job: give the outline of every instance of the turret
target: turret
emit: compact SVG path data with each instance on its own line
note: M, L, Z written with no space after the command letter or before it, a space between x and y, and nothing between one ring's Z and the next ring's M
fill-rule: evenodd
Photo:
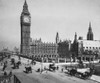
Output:
M56 43L59 43L59 35L57 31L56 38Z
M91 21L89 24L89 27L87 35L87 40L93 40L93 34L91 26Z
M75 43L77 43L77 33L75 31L74 42Z

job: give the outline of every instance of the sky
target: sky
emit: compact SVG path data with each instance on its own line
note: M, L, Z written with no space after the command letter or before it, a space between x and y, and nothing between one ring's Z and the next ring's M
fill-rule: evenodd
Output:
M88 33L89 22L91 22L92 30L94 34L94 39L96 40L100 40L100 19L100 0L26 0L27 1L29 11L31 15L31 38L33 39L37 39L41 38L43 42L55 42L56 33L58 32L59 33L59 37L62 41L63 40L69 39L73 41L75 32L77 32L78 37L81 36L84 38L82 39L86 39L87 31ZM20 29L21 31L20 22L20 16L23 8L24 0L0 0L0 51L3 47L5 48L7 47L12 50L15 46L18 47L20 47Z

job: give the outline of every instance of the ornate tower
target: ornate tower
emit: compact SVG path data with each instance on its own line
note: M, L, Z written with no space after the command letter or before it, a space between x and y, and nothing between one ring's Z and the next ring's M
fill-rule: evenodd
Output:
M77 37L77 33L75 32L74 40L72 46L71 50L72 52L72 56L71 57L73 58L74 62L78 56L78 42Z
M93 40L93 34L91 26L91 21L89 24L89 27L87 35L87 40Z
M59 35L57 31L56 38L56 43L59 43Z
M31 22L31 18L30 14L28 10L28 6L26 0L25 1L23 6L23 10L20 17L21 31L21 42L20 49L20 53L24 55L29 55L30 51L30 28Z
M74 42L75 43L77 43L77 33L75 31Z

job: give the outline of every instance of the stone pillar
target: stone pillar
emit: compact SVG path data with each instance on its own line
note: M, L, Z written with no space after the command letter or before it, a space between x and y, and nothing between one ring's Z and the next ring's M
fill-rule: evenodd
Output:
M86 57L84 57L84 61L86 61Z
M77 57L75 57L75 62L77 62Z
M59 62L59 57L58 59L58 64Z
M48 57L46 61L48 64Z
M65 57L65 64L67 60L66 59Z
M95 56L93 56L93 62L95 60Z

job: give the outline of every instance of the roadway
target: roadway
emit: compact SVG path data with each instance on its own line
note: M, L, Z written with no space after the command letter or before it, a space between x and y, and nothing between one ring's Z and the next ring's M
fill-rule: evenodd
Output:
M20 69L16 69L12 70L13 74L15 74L19 77L18 78L27 83L28 83L27 80L29 80L29 83L33 83L31 82L38 83L99 83L96 81L94 81L90 79L85 80L72 76L68 76L70 75L63 73L65 72L61 72L61 69L58 70L54 72L46 71L48 72L44 71L42 73L38 72L35 71L39 68L41 68L41 63L36 62L38 63L36 65L32 65L32 70L33 68L32 73L27 74L23 72L25 65L31 61L26 61L28 60L24 59L21 60L23 64L18 68ZM12 57L15 58L17 60L18 60L17 57ZM24 62L26 63L23 63Z

